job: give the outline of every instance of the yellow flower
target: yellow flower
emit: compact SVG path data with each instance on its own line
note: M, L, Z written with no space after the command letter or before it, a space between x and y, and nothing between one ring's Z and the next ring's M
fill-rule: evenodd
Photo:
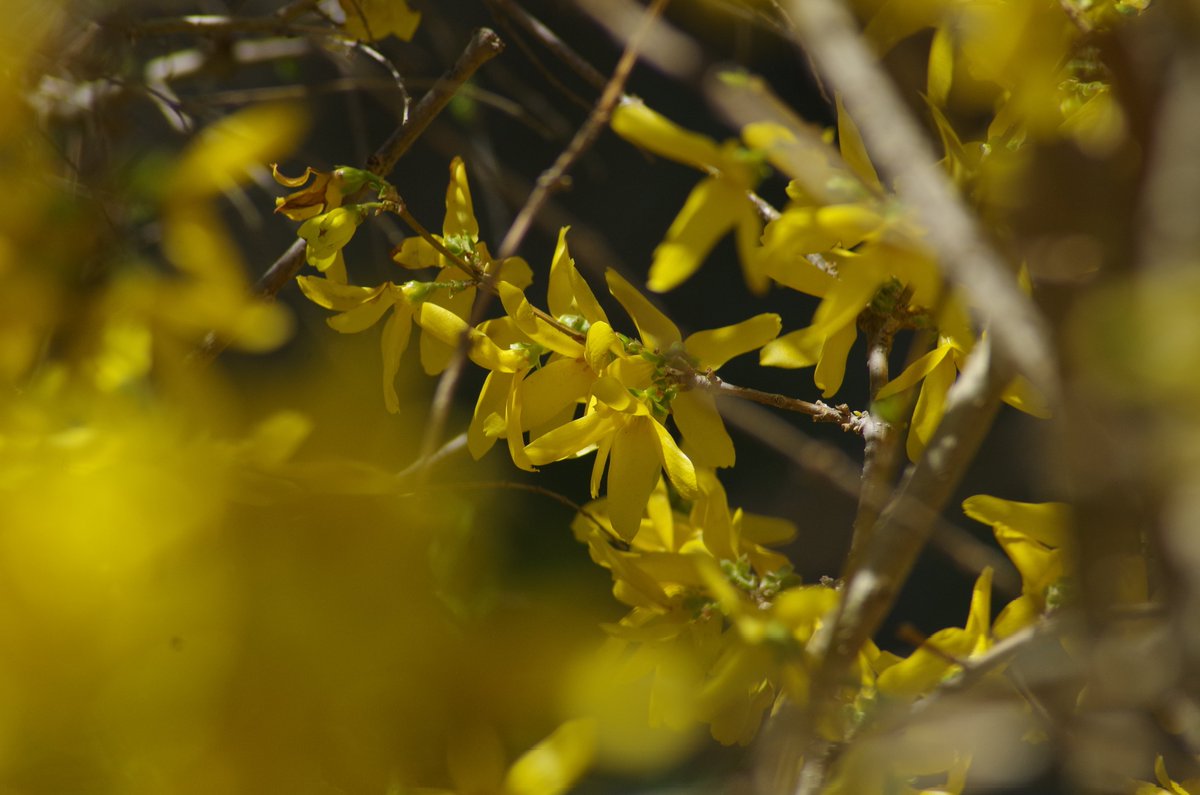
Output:
M718 241L733 230L747 284L757 293L766 292L768 280L756 267L755 249L762 230L762 222L748 194L757 184L761 170L752 153L732 142L719 146L711 139L681 128L647 107L639 100L627 100L616 108L611 119L611 128L628 141L659 155L696 168L710 175L695 187L654 253L648 286L657 293L672 289L693 275Z
M1163 757L1158 755L1155 762L1155 774L1157 781L1157 785L1147 782L1134 782L1138 785L1134 791L1134 795L1194 795L1200 792L1200 778L1192 778L1178 783L1167 774Z
M343 28L348 36L363 41L376 41L392 34L403 41L411 40L420 21L421 14L411 9L405 0L338 0L346 18Z
M777 314L764 313L733 325L694 333L683 339L677 327L626 280L613 270L607 274L610 291L632 318L647 352L662 359L661 366L667 370L705 372L717 370L732 358L760 348L778 335L782 321ZM712 395L702 389L680 391L669 401L671 413L695 460L707 466L726 467L733 465L735 458L733 445L715 405Z
M508 317L487 323L487 333L511 348L523 348L530 352L530 369L515 375L492 372L484 382L468 434L469 449L477 459L488 451L496 438L507 438L514 463L525 470L534 468L524 454L524 431L535 438L574 419L576 406L587 399L592 385L612 358L618 341L608 324L605 314L571 259L566 238L567 228L562 228L551 264L548 291L548 304L557 326L537 314L518 288L504 281L497 285ZM541 367L534 364L546 350L552 355Z
M516 256L498 262L492 258L485 243L479 241L479 228L474 212L465 166L461 158L455 156L450 165L450 176L445 199L446 210L442 236L434 238L478 271L467 273L422 237L409 237L391 255L397 264L410 269L441 268L436 281L448 285L463 283L461 288L436 291L428 297L428 303L441 307L464 321L469 317L477 289L469 282L478 275L489 276L523 290L532 282L532 272L527 262ZM433 375L443 371L452 357L456 343L434 335L422 335L420 342L421 363L426 373Z
M977 495L964 500L963 509L967 516L992 527L998 542L1020 572L1022 580L1022 594L1003 609L995 621L993 633L997 639L1001 639L1034 622L1049 609L1055 607L1069 596L1067 578L1073 568L1073 545L1071 535L1069 507L1061 503L1021 503L984 495ZM1141 589L1144 593L1144 569Z
M306 241L306 261L319 271L324 272L341 263L342 250L350 241L364 216L363 211L356 205L344 207L336 207L324 213L312 217L302 223L298 231L298 236Z
M907 658L888 667L878 674L877 687L879 692L888 696L914 699L930 692L949 675L959 668L953 660L967 660L972 656L985 652L991 646L990 625L992 570L989 566L977 578L965 628L947 628L933 634Z
M693 464L682 452L664 426L654 418L645 403L631 395L626 385L611 374L596 381L592 391L594 403L586 415L540 436L524 449L529 461L536 465L578 456L594 448L597 452L591 483L593 497L598 494L600 479L608 463L607 489L610 516L614 530L624 539L632 539L636 534L650 495L663 469L681 495L689 499L697 494L696 476Z
M447 345L456 344L464 333L468 333L468 356L480 366L511 373L528 365L523 352L502 349L480 330L468 328L466 322L443 307L425 299L436 288L431 284L412 281L399 285L388 282L372 287L349 285L318 277L298 276L297 282L305 296L318 305L339 312L327 320L329 326L342 333L357 333L371 327L391 309L392 313L384 327L381 342L385 404L390 413L399 411L399 401L394 382L402 355L408 347L413 322L423 327L424 336L431 336Z

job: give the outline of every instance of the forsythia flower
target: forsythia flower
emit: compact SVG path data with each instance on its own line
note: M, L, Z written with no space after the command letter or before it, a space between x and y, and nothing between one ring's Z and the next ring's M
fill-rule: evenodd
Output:
M784 558L761 545L786 541L795 530L789 522L729 511L723 490L711 470L698 471L701 494L687 515L673 509L663 482L651 494L647 515L628 544L615 543L608 510L612 497L588 504L572 524L576 537L587 543L594 561L612 571L615 596L634 609L610 630L614 642L625 648L624 666L654 671L650 721L682 729L695 720L709 725L713 737L724 744L746 744L755 736L764 713L782 692L801 703L807 698L808 675L802 649L836 602L837 592L824 586L799 586ZM732 559L714 549L733 542ZM713 531L712 525L726 525L724 530Z
M661 358L666 371L682 370L702 373L717 370L732 358L760 348L778 335L781 325L780 316L766 312L734 325L694 333L683 339L677 327L630 284L613 270L607 274L610 291L630 315L651 358ZM735 454L732 442L717 411L712 395L700 388L680 390L670 401L670 411L693 456L698 462L708 466L727 467L733 465Z
M650 271L649 289L660 292L672 289L690 277L719 240L733 230L747 284L757 293L765 293L769 281L757 270L754 249L762 230L762 222L748 194L759 181L761 170L752 153L731 141L719 146L713 140L681 128L637 100L626 100L613 111L611 128L628 141L656 154L696 168L711 174L695 187L655 252Z
M1149 782L1135 782L1136 788L1132 790L1134 795L1193 795L1200 792L1200 778L1193 778L1180 782L1173 780L1167 773L1163 757L1159 755L1156 759L1154 768L1157 785Z
M396 263L409 269L441 268L436 281L450 288L431 294L428 301L447 310L465 322L469 316L477 290L470 281L477 276L489 277L524 290L532 280L532 271L524 260L516 256L498 262L492 258L485 243L479 241L479 227L475 215L464 162L456 156L450 164L450 176L445 199L445 216L442 235L434 237L450 251L475 269L476 273L465 273L455 261L445 256L426 240L420 237L408 237L391 256ZM430 375L440 373L448 364L453 355L455 343L432 335L423 335L420 342L420 355L423 368Z
M1018 569L1022 579L1022 594L1002 610L994 623L993 634L997 639L1001 639L1034 622L1048 610L1057 606L1070 593L1066 577L1073 568L1073 545L1071 536L1069 507L1061 503L1020 503L985 495L977 495L964 500L963 509L967 516L992 527L998 542Z
M336 265L339 273L345 269L342 263L342 250L351 240L358 226L364 218L364 213L357 205L337 207L319 215L314 216L303 222L298 231L298 236L306 241L306 261L320 272L327 272Z
M607 491L613 528L622 538L631 539L636 533L650 495L664 468L672 483L684 498L693 498L697 491L695 470L692 463L679 448L665 427L653 417L645 403L631 395L626 384L612 374L597 380L592 390L593 404L585 416L548 432L524 448L529 461L536 465L578 456L594 447L597 452L592 478L593 496L598 492L600 478L608 464Z

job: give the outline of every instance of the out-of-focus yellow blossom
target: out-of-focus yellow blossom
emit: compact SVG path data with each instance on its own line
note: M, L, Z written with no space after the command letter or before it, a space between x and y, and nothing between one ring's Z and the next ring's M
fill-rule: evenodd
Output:
M692 333L685 340L673 322L651 304L636 288L613 270L606 275L610 291L632 318L647 352L663 361L657 363L669 376L671 371L705 373L717 370L732 358L760 348L778 335L781 325L781 317L772 313L763 313L734 325ZM735 458L733 445L718 412L712 395L700 388L686 389L687 384L670 399L670 411L692 455L697 462L706 466L727 467L733 465Z
M1074 570L1074 548L1069 507L1061 503L1025 503L1009 501L986 495L977 495L964 500L963 511L971 518L993 527L996 539L1022 575L1022 594L1001 611L992 627L995 639L1002 639L1033 623L1049 610L1055 608L1070 596L1069 574ZM1144 569L1140 591L1145 592ZM1132 590L1140 590L1135 583Z
M595 721L586 717L564 722L554 732L521 755L505 770L503 763L503 749L494 733L478 727L464 729L454 733L448 752L448 767L455 789L415 788L405 791L427 795L560 795L569 791L589 768L595 753L596 737Z
M1148 782L1134 782L1131 788L1132 795L1194 795L1200 792L1200 777L1188 779L1181 782L1175 781L1168 775L1163 757L1159 754L1156 758L1154 769L1157 784Z
M607 511L612 498L588 504L572 525L577 537L587 543L594 560L612 571L615 595L634 609L609 632L626 647L624 666L653 675L651 718L653 723L681 728L696 720L709 725L713 737L724 744L747 744L756 735L764 713L782 692L801 702L807 698L808 674L803 648L828 612L836 605L836 591L823 586L798 586L787 565L763 570L784 560L761 545L785 540L794 529L786 522L729 511L721 489L717 502L686 515L673 511L662 483L651 496L648 515L626 549L614 545ZM718 559L710 547L712 537L727 537L728 531L712 533L708 523L715 521L733 525L740 555L737 559ZM701 470L701 488L711 490L716 482L712 473Z
M498 262L492 258L485 243L479 240L479 227L476 219L464 162L456 156L450 164L450 180L446 191L443 233L437 240L456 256L461 258L477 272L471 273L463 271L454 260L447 257L422 237L408 237L392 255L393 260L401 266L412 269L440 268L436 281L448 285L463 282L465 286L433 292L426 300L430 303L444 308L464 321L469 317L477 289L469 282L479 276L509 283L522 291L532 282L532 270L521 257L510 257ZM455 345L432 335L422 335L420 342L421 363L427 373L433 375L443 371L453 355Z
M187 277L183 280L158 282L145 273L134 275L115 286L112 300L126 311L134 311L188 339L198 340L210 330L237 347L260 351L278 346L291 331L290 317L283 307L252 298L243 261L212 203L214 196L246 180L251 170L295 147L308 122L298 109L289 105L269 105L247 109L216 122L199 133L183 154L167 182L162 217L164 254Z
M403 41L410 41L420 22L421 14L409 7L406 0L337 0L346 17L343 28L348 36L363 41L376 41L392 34Z
M638 100L625 100L614 110L611 120L612 129L631 143L662 156L710 174L694 188L654 254L649 276L649 289L660 292L672 289L688 279L699 267L717 242L731 231L735 234L739 256L747 283L755 293L765 293L769 283L758 268L754 250L762 230L762 221L748 194L757 185L762 169L752 152L731 141L719 145L711 139L679 127Z
M965 628L947 628L934 633L923 644L904 660L891 665L879 673L875 684L879 693L889 697L911 699L929 693L944 679L959 669L954 660L965 661L975 655L985 652L991 645L991 602L992 570L989 566L982 572L976 581Z

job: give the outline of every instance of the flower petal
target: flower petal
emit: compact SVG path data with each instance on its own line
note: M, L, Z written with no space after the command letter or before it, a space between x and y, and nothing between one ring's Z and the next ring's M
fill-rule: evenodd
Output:
M661 467L658 437L651 425L658 426L657 422L648 417L635 417L623 423L614 436L607 482L609 516L614 530L626 541L632 540L637 533L651 493L659 478Z
M612 432L615 422L612 413L593 412L541 436L526 447L526 453L531 463L541 465L576 456Z
M619 135L635 145L666 158L689 165L701 170L720 169L722 164L720 148L711 138L686 130L649 108L638 99L626 99L615 108L611 116L610 127Z
M697 464L714 467L728 467L734 465L735 455L733 443L718 412L712 395L702 390L695 389L679 393L671 402L671 413Z
M461 157L455 156L450 165L450 181L447 188L445 203L446 212L443 227L444 236L465 235L476 240L479 235L479 228L476 220L464 162Z
M509 393L515 374L492 371L487 376L479 395L471 422L468 429L468 448L474 460L478 460L494 446L496 437L485 430L489 418L495 415L501 415L506 411Z
M943 358L928 374L925 379L914 409L906 444L907 453L911 461L916 461L924 450L941 420L945 410L946 396L956 377L957 371L952 355Z
M844 377L847 356L857 337L856 327L854 323L850 323L836 331L825 339L817 365L814 371L814 382L822 391L822 396L826 398L832 397L840 388Z
M594 372L584 363L574 359L559 359L550 362L528 376L522 384L523 399L522 429L530 429L542 426L566 408L585 398L596 378Z
M688 279L699 267L717 242L729 232L748 213L754 213L743 187L721 177L709 177L698 184L692 191L669 228L663 241L655 250L649 274L648 289L657 292L664 292L672 289Z
M392 414L398 413L400 406L395 386L395 379L402 356L408 345L411 335L413 309L407 302L400 301L394 304L394 310L384 327L381 340L381 347L383 363L383 382L386 408Z
M312 302L327 309L344 312L378 296L386 289L386 283L373 287L367 287L337 283L322 277L304 275L296 277L297 283L303 294Z
M664 350L674 343L681 341L681 335L673 322L651 304L645 296L613 269L606 271L606 278L611 293L631 317L644 344L658 350Z
M592 324L601 321L607 322L607 317L590 287L576 268L568 250L566 237L569 227L562 227L551 264L547 294L548 307L552 315L557 318L573 314L582 316Z
M650 422L658 438L661 463L672 483L684 499L696 499L699 495L696 472L692 462L680 449L666 428L651 418L645 418Z
M718 369L734 357L760 348L779 334L782 322L778 314L763 313L736 324L692 334L683 342L686 352L697 359L701 368Z

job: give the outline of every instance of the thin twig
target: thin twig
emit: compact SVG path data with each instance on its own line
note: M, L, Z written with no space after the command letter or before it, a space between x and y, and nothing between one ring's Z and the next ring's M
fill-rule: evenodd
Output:
M858 413L852 411L847 404L831 406L821 401L812 402L783 395L735 385L725 381L710 371L702 373L693 372L686 385L693 388L700 388L708 391L811 416L815 422L837 423L844 431L862 433L864 418Z
M505 16L513 21L535 38L563 63L598 91L603 91L608 81L606 77L565 43L552 31L513 0L484 0L488 5L503 12Z
M515 255L534 218L553 192L561 188L569 171L578 159L595 141L606 126L613 110L623 94L625 83L636 61L641 44L654 22L661 14L669 0L655 0L643 15L638 27L626 44L624 51L591 114L552 166L541 174L533 191L514 221L499 248L501 258Z

